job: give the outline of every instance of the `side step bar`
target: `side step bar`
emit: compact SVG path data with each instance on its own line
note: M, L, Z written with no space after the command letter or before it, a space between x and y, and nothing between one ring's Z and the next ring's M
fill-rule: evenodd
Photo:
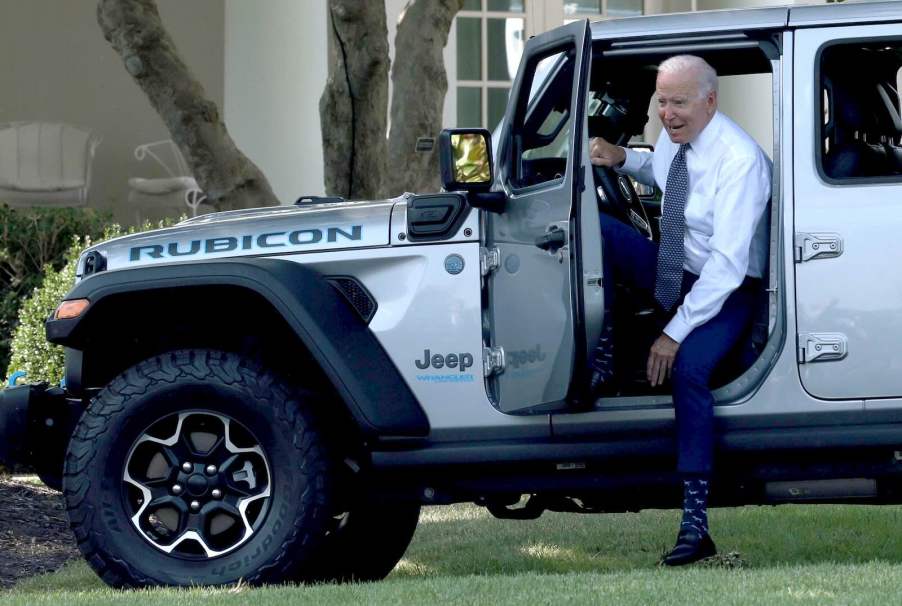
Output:
M766 499L770 502L809 502L866 499L876 498L879 494L877 480L870 478L850 478L846 479L833 479L802 481L784 481L766 482L765 487Z

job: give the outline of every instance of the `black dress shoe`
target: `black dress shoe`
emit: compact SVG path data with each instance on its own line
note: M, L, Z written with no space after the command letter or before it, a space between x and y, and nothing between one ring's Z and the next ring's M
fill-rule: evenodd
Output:
M662 559L662 564L668 566L677 566L689 564L714 555L717 553L715 544L707 533L703 534L694 528L683 528L679 533L675 547Z

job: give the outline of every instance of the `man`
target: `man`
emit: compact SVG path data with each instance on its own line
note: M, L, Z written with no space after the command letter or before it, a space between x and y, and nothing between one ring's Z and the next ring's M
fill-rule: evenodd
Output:
M689 55L672 56L658 67L655 100L663 128L653 154L631 151L596 137L590 144L591 163L611 167L649 185L657 184L664 191L660 245L652 243L618 221L602 214L606 276L652 292L666 324L650 350L646 367L648 382L655 387L671 377L676 417L679 474L683 479L683 516L675 548L662 560L665 565L683 565L717 553L708 531L707 504L713 454L713 398L709 386L710 375L749 327L766 260L766 221L761 220L770 197L772 167L768 157L749 135L717 109L717 74L703 59ZM593 365L593 385L604 381L610 356L609 325L605 328Z

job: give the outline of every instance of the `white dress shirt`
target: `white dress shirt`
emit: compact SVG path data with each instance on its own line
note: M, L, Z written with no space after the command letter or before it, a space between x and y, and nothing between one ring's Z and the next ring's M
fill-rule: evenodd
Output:
M720 112L716 112L712 119L690 144L686 157L689 180L689 192L685 208L684 269L700 276L663 331L675 341L682 342L691 331L716 316L729 295L743 282L745 275L762 278L767 256L766 223L762 218L771 194L772 163L757 143L735 123ZM618 171L626 173L646 185L657 185L664 191L672 160L679 148L663 128L652 154L626 149L626 160Z

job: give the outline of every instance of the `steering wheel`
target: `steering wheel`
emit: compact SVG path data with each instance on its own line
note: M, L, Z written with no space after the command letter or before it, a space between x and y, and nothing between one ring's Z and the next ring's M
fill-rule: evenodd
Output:
M653 239L653 233L648 215L637 194L631 180L625 175L618 174L611 168L593 165L594 180L600 208L605 209L612 215L631 226L641 235L649 239Z

